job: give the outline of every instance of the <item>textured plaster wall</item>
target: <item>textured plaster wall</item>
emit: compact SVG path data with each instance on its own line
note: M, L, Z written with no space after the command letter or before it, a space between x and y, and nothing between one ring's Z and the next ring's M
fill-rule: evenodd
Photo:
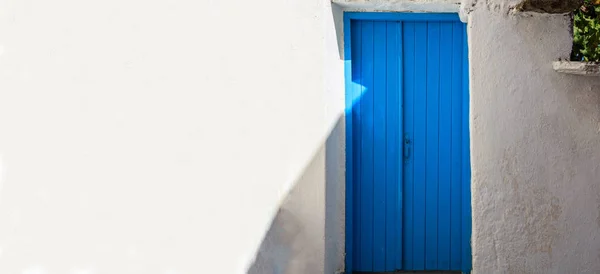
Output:
M451 12L457 12L460 6L461 0L331 0L335 3L343 7L349 11L376 11L399 12L440 12L444 13Z
M343 72L329 0L282 1L278 0L246 1L177 0L169 1L117 0L98 1L44 0L6 0L0 4L0 273L15 274L126 274L246 273L269 227L300 232L301 238L275 240L274 246L301 245L301 255L282 255L294 273L331 273L340 268L344 236L332 235L341 230L325 220L325 215L343 226L343 208L337 204L343 200L342 137L330 138L343 112ZM277 212L285 212L282 222L271 223ZM335 162L333 170L325 169L326 160ZM326 211L326 204L338 205ZM310 266L302 266L305 257Z
M473 215L473 273L599 273L600 266L600 78L588 78L557 73L552 68L552 61L568 57L571 47L570 20L568 15L553 15L527 14L511 15L509 11L518 1L489 0L469 2L469 39L471 70L472 207Z

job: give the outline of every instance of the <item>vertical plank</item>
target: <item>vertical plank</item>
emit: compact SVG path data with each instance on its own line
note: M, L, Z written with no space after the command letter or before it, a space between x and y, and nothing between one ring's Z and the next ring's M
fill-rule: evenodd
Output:
M402 248L403 260L402 264L405 269L411 270L415 269L414 262L414 238L415 233L414 229L415 225L414 218L414 174L414 157L413 146L415 138L414 132L414 98L416 81L415 76L416 60L415 55L416 48L415 23L411 22L403 22L403 39L402 44L403 54L403 97L404 107L403 111L404 129L403 136L399 136L403 142L404 173L403 184L403 205L402 219L403 223L402 240L403 245ZM404 138L408 139L410 143L408 144L404 142Z
M439 71L440 81L440 105L439 150L439 191L438 214L438 251L437 255L438 261L438 269L450 269L450 218L451 192L450 188L451 178L451 99L452 85L451 81L452 71L452 22L443 22L440 26L440 67Z
M426 146L427 135L426 120L428 115L427 110L427 65L426 61L430 58L427 55L427 23L421 22L415 23L415 49L414 54L415 62L414 111L414 138L412 142L414 149L413 159L414 163L414 230L413 266L413 270L425 270L425 256L426 204L426 166L427 162L426 155L427 155Z
M398 60L396 65L398 68L398 82L397 80L398 90L397 94L398 102L396 112L396 121L398 125L395 136L397 151L398 151L394 157L395 160L394 165L398 171L395 175L394 182L396 189L397 196L396 202L398 210L395 213L396 232L394 235L396 239L395 254L396 252L396 269L402 269L402 259L403 255L402 248L402 239L403 223L402 219L403 205L403 189L402 185L403 173L403 164L402 162L403 156L401 144L404 125L403 122L403 95L402 84L404 80L402 64L404 59L402 45L402 38L403 28L401 22L396 22L397 35L397 39L395 47L397 50L397 54Z
M354 159L353 155L354 141L353 119L354 114L354 88L359 86L354 83L355 78L353 77L354 73L352 69L352 60L354 60L355 54L352 49L354 25L346 15L344 18L344 61L345 83L345 121L346 153L345 157L346 167L345 217L345 252L346 254L344 263L345 267L344 271L348 273L353 273L353 267L354 255L353 250L354 246L353 241L354 235L354 201L354 172L355 166L353 165Z
M385 72L387 77L386 88L386 96L384 104L386 109L386 122L385 127L387 132L385 147L386 154L385 183L385 199L387 203L385 210L386 227L385 228L385 271L400 269L397 263L401 257L399 250L399 235L401 230L399 226L399 212L401 212L401 207L397 207L398 203L398 190L399 186L398 175L401 170L398 159L399 151L398 147L399 141L398 131L399 131L400 92L399 85L401 80L399 69L401 56L399 52L399 42L400 30L398 22L386 22L386 34L387 38L386 42L387 62Z
M387 25L385 21L378 21L374 23L374 73L373 92L374 100L373 115L374 123L373 132L374 136L373 151L373 163L374 161L373 174L374 178L373 183L373 244L373 271L378 272L385 271L385 260L386 256L385 252L386 240L386 209L387 205L386 196L386 125L386 85L387 81L386 66L387 61L386 46Z
M362 96L361 103L362 128L361 129L361 164L362 168L361 177L361 262L361 269L372 269L373 265L373 161L373 76L374 70L373 66L374 60L373 25L373 21L364 21L362 24L362 65L361 70L362 84L366 90L364 92Z
M451 128L451 153L452 157L451 168L451 203L450 207L451 213L451 231L450 242L451 250L450 255L451 265L451 269L456 270L462 269L461 264L462 250L461 252L462 238L462 226L461 183L461 164L462 142L461 138L462 124L462 78L463 68L462 70L463 58L462 50L463 44L463 34L462 23L458 22L453 24L452 36L452 66L451 75L452 79L451 120L452 125Z
M427 34L428 35L427 52L427 95L426 142L426 229L426 264L425 268L429 270L437 270L438 221L439 161L439 79L440 75L439 71L440 63L440 22L429 22Z
M354 230L353 241L355 248L353 248L354 261L353 266L358 270L362 270L361 261L362 254L361 235L362 220L361 215L361 198L362 188L361 173L362 169L361 132L362 127L361 104L362 99L361 96L363 92L362 77L362 22L357 20L352 20L352 27L351 43L352 49L352 80L355 84L353 90L353 98L357 98L353 103L353 119L354 123L352 132L353 138L353 150L354 182L354 218L353 226Z
M463 36L463 74L462 72L463 80L462 98L463 104L462 111L463 115L462 120L462 138L463 142L462 149L462 181L463 183L462 188L463 228L463 245L462 249L463 253L462 260L463 267L463 272L470 273L471 267L471 246L470 242L471 236L471 192L470 151L469 112L469 71L468 67L469 63L468 56L468 44L467 39L466 24L463 24L462 28Z

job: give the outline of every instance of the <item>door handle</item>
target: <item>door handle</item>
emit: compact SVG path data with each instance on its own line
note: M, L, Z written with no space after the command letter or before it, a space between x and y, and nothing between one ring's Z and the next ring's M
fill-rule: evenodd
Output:
M408 134L406 134L404 140L404 145L403 143L404 151L404 159L406 162L410 158L411 150L411 141Z

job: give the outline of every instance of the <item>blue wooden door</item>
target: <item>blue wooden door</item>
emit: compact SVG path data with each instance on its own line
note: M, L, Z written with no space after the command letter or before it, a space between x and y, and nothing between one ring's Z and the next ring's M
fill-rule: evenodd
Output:
M470 235L471 227L468 104L468 69L465 25L455 15L380 15L350 14L346 21L350 26L350 41L346 48L352 53L347 58L347 78L352 78L347 87L348 110L347 133L347 155L348 201L351 205L347 210L351 212L347 252L347 267L356 271L377 272L399 270L461 270L467 273L471 267Z

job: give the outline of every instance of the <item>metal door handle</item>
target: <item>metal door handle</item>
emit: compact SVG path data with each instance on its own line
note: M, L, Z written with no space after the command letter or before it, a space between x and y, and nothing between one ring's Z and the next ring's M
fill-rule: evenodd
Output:
M404 159L407 160L410 158L411 146L411 142L408 135L406 135L404 139Z

